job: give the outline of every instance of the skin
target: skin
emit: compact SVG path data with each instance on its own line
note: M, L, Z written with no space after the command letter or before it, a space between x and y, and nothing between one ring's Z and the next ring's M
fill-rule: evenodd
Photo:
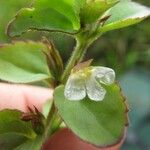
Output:
M37 107L39 111L42 111L42 107L43 105L47 100L52 98L53 94L53 90L51 90L44 88L29 86L23 85L19 85L0 83L0 110L8 108L12 109L16 109L20 110L24 112L27 112L27 106L29 106L32 108L33 106ZM121 142L114 146L107 148L97 148L92 145L89 144L82 141L71 132L70 130L66 129L62 129L52 136L43 146L43 150L55 149L56 150L66 150L119 150L123 142L123 139Z

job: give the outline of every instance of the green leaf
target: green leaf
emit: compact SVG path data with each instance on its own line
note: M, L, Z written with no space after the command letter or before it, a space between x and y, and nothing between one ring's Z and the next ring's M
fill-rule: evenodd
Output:
M29 140L25 142L16 148L14 149L17 150L41 150L42 140L42 139L40 136L38 137L37 138L33 140Z
M46 119L48 117L49 109L50 111L53 101L51 100L47 100L46 103L44 103L42 111L42 113Z
M106 86L107 93L103 101L98 102L92 101L87 97L84 100L80 101L70 101L64 98L64 86L60 86L55 90L54 95L55 104L58 110L58 112L68 127L78 136L83 140L91 143L97 146L106 146L110 145L115 144L123 137L125 126L127 123L127 118L126 109L127 109L123 98L120 92L120 88L115 84L110 86Z
M52 1L46 0L36 0L32 7L30 8L24 8L19 11L15 18L10 23L8 27L8 31L7 31L10 36L16 36L21 34L29 30L36 30L53 31L57 31L68 32L73 33L80 29L80 18L79 20L80 3L77 3L76 0L50 0Z
M41 51L46 49L46 47L45 45L41 43L31 42L16 42L13 44L6 44L1 46L0 49L0 79L6 81L18 83L25 83L38 81L50 78L51 77L50 74L47 64L46 59Z
M23 142L27 140L27 138L23 136L13 133L7 133L9 134L4 134L0 135L0 149L3 150L12 150L12 148L14 148L19 145L23 143Z
M75 5L74 6L76 10L76 11L79 15L82 8L83 8L86 3L86 0L74 0Z
M137 3L129 1L122 1L116 5L109 10L105 15L111 15L111 16L106 22L104 26L99 28L100 33L101 32L104 32L112 30L121 28L138 23L150 15L150 9L147 7L141 5Z
M2 149L6 150L11 148L11 149L21 143L28 139L34 139L36 137L36 133L34 132L30 123L25 122L20 119L22 114L22 112L15 110L9 110L8 109L0 111L0 145L1 149Z
M92 1L87 2L83 8L82 7L80 15L81 17L81 22L84 24L89 24L94 22L98 20L104 12L113 6L118 2L118 0L108 1L110 0L105 1L107 0L100 0L94 1L90 0Z

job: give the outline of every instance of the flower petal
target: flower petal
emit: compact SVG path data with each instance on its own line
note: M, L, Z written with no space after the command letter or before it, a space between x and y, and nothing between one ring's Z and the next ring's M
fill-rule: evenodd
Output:
M70 100L75 101L84 99L85 95L86 97L85 81L81 78L78 77L74 75L70 75L70 76L65 86L64 94L67 99Z
M93 67L93 71L92 69L93 73L93 74L97 80L101 83L108 85L112 84L114 82L115 78L115 73L113 69L105 67Z
M97 101L102 101L104 99L106 92L106 91L96 80L92 75L89 80L86 81L86 88L88 97L92 100Z

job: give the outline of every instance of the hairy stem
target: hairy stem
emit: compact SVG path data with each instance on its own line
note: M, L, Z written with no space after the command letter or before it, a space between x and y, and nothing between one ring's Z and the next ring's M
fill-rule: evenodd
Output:
M65 83L73 67L80 62L81 62L84 56L84 53L85 55L87 49L93 41L94 40L92 40L85 38L83 41L83 37L81 41L81 38L76 38L76 46L70 59L62 76L62 83Z
M43 141L45 141L50 137L51 133L52 123L54 119L56 112L55 106L53 101L52 104L52 105L48 114L48 115L45 126L45 131L43 135Z

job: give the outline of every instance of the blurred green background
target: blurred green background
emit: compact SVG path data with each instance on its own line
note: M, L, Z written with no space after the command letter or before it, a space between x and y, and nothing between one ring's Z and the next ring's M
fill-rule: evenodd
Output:
M127 137L122 149L125 150L150 150L150 18L149 18L137 25L132 26L127 28L109 32L104 35L100 38L90 47L85 59L94 58L94 65L102 65L107 66L112 68L116 71L118 80L120 81L123 90L129 104L130 112L129 111L130 122ZM41 36L45 36L52 40L56 45L60 52L63 57L64 62L66 62L70 55L74 46L75 42L73 39L61 33L55 33L37 32L33 31L22 35L21 37L10 39L5 33L6 28L8 23L15 15L17 11L21 8L30 6L31 0L0 0L0 44L7 43L11 42L11 40L41 40ZM145 5L150 6L150 0L136 0L136 2L139 2Z

